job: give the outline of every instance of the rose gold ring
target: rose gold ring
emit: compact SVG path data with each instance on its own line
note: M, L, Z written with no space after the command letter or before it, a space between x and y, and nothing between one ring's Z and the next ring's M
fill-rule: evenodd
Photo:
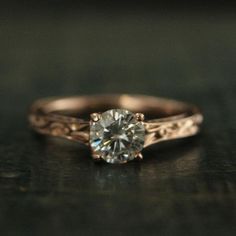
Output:
M90 146L94 160L104 160L109 163L125 163L130 160L143 158L141 153L142 149L150 145L163 141L193 136L199 132L203 117L200 111L196 106L173 100L142 95L130 95L122 94L120 95L103 95L57 98L49 98L36 101L32 106L30 110L29 119L31 127L40 134L50 135L80 142ZM86 115L90 115L90 119L86 119Z

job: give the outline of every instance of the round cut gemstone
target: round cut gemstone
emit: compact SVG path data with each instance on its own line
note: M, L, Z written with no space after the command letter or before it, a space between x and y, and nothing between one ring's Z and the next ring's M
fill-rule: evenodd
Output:
M145 130L143 122L138 121L133 113L127 110L123 109L113 109L102 113L99 120L91 122L90 131L90 144L92 149L94 153L109 163L124 163L135 158L135 157L142 149L144 144L145 134Z

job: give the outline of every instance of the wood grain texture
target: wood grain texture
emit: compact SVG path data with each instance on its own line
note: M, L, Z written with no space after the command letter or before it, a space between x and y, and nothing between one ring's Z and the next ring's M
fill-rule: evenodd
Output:
M1 9L0 36L0 107L0 236L17 235L192 235L236 235L236 150L235 146L236 122L236 111L235 107L236 95L236 15L226 11L204 12L171 11L167 12L142 10L130 11L86 10L57 8L44 11L44 7L37 9L23 8L14 12ZM104 92L127 93L141 93L178 99L194 103L201 107L205 116L203 131L198 137L178 142L156 145L145 150L143 161L120 166L94 164L86 147L58 139L45 139L30 132L27 122L27 109L33 100L46 96L91 94Z

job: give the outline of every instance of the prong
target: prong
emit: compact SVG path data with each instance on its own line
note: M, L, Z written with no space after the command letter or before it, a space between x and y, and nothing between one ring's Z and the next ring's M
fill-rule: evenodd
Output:
M135 116L138 122L139 121L144 121L145 119L145 117L143 113L136 113Z
M138 153L135 157L136 160L142 160L143 158L143 157L142 153Z
M93 153L92 156L93 160L97 162L103 161L102 160L101 156L95 153Z
M95 122L99 121L101 117L101 114L97 113L92 113L90 116L91 120Z

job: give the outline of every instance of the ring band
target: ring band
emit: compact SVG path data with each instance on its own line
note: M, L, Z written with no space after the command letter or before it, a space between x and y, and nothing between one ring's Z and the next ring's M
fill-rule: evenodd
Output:
M98 95L73 97L40 99L33 104L30 110L29 119L31 127L40 134L62 137L67 139L81 142L91 147L92 155L95 160L104 160L110 163L124 163L130 160L137 159L142 159L141 149L158 142L192 136L198 133L204 117L196 106L174 100L142 95L130 95L122 94L120 95ZM90 114L90 119L83 118L85 114Z

